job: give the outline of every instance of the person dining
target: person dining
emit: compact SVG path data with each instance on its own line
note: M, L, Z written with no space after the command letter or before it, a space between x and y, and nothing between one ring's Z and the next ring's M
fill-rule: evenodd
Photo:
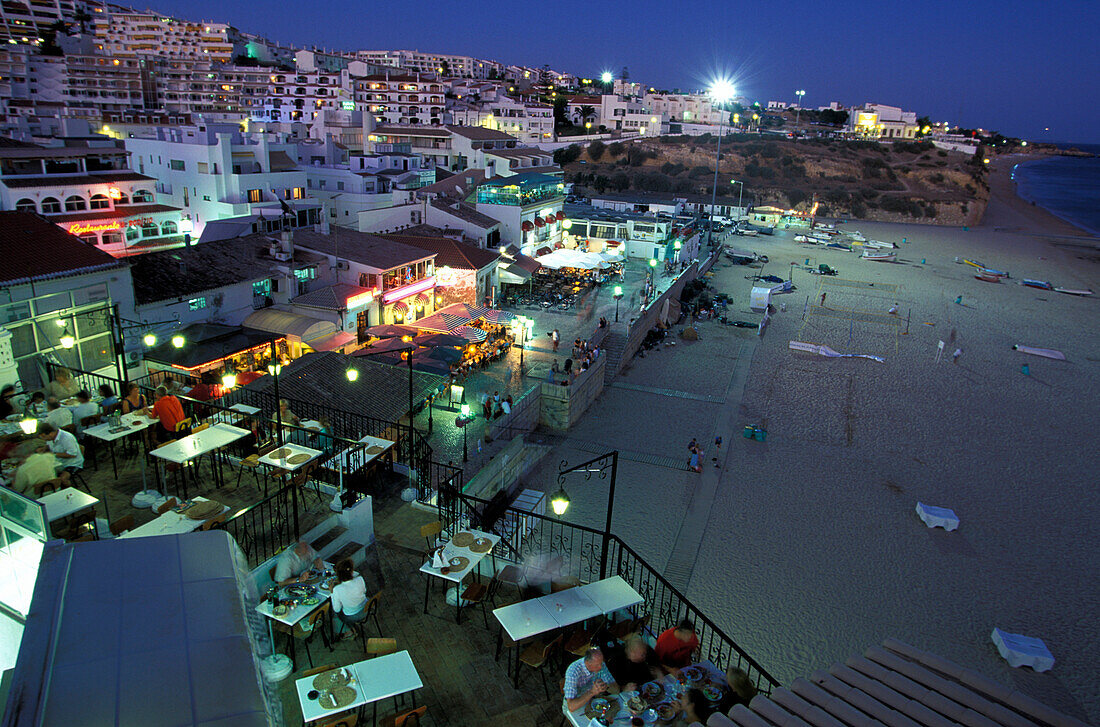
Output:
M594 697L604 693L615 694L619 693L619 688L604 662L603 652L596 647L587 650L584 656L571 664L565 672L564 696L567 709L571 712L584 708Z
M63 400L71 397L78 391L79 387L78 383L73 380L71 373L67 368L58 368L54 375L54 379L47 384L45 393L49 396L55 397L59 400Z
M88 391L81 389L75 395L78 404L71 408L73 420L79 433L82 420L100 413L100 408L98 404L92 401Z
M341 639L351 639L356 635L355 626L366 618L368 614L365 608L368 600L365 582L361 574L354 570L352 560L344 559L334 567L339 582L333 587L330 600L334 611L343 625L348 627L345 633L341 634Z
M51 396L47 401L47 414L44 422L58 428L62 428L73 424L73 416L71 410L61 406L60 401L55 397Z
M152 415L159 420L158 441L164 441L186 435L188 431L177 432L177 426L186 419L181 403L176 396L169 394L166 386L162 385L155 390L156 402L151 410Z
M609 669L618 684L623 684L623 691L633 691L641 685L659 678L662 674L656 655L640 635L636 634L630 634L625 638L622 652L609 658Z
M130 382L124 385L124 395L120 402L122 414L126 414L136 411L143 411L148 409L146 397L141 393L140 388L135 382Z
M657 639L655 651L661 665L670 673L678 674L681 669L690 665L692 661L693 654L700 644L693 625L690 620L684 619L678 625L663 632Z
M34 391L31 395L27 402L24 411L25 416L34 418L45 414L47 410L45 393L38 391Z
M101 398L100 406L104 414L111 414L118 405L120 401L109 384L103 384L98 387L98 392Z
M45 441L50 452L52 452L59 461L60 468L70 473L79 472L84 466L84 456L74 434L62 429L58 429L50 424L42 424L38 430L38 436Z
M728 689L724 694L718 709L724 714L728 713L730 709L739 704L748 705L757 694L757 690L744 670L736 667L729 667L726 672L726 678Z
M30 495L35 494L34 489L40 484L53 481L59 490L69 486L70 476L68 472L63 470L58 474L59 460L50 452L34 452L27 456L17 468L12 481L12 488L16 491Z
M283 425L289 425L298 426L300 423L299 417L289 409L289 402L285 399L279 399L279 410L278 417L273 414L271 422L275 422L280 418Z
M314 549L304 541L300 541L292 548L287 548L279 557L275 566L274 581L281 586L304 580L308 577L309 571L314 568L319 570L323 568L322 561Z
M4 386L0 391L0 418L5 418L16 413L16 408L13 400L16 395L16 389L14 385L9 384Z

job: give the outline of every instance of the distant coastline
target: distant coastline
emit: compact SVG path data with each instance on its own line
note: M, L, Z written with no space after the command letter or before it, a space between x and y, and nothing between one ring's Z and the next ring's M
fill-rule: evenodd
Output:
M1024 159L1014 164L1009 173L1016 195L1025 203L1039 207L1055 217L1092 236L1100 236L1100 210L1096 209L1095 201L1100 193L1100 159L1094 155L1097 150L1087 145L1075 145L1091 156L1045 155L1040 158Z

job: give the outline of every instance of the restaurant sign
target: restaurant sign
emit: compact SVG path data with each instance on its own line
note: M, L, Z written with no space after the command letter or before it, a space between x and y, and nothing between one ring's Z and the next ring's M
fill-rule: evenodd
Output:
M145 217L122 221L115 220L107 222L86 224L87 223L74 223L69 226L68 230L69 234L78 235L97 232L120 230L123 226L130 227L139 227L148 224L153 224L156 222L151 218Z

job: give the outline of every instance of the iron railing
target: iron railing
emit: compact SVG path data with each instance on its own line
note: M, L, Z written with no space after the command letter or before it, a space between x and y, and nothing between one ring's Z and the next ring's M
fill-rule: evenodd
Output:
M298 540L300 536L299 507L298 499L301 494L298 488L291 484L286 484L277 491L259 502L235 512L221 525L234 539L244 554L250 568L256 567Z
M607 577L619 575L642 596L643 602L631 610L635 617L648 615L647 631L655 636L687 619L693 623L700 642L699 655L722 669L737 667L744 670L760 692L770 694L780 683L685 596L615 534L608 536L609 546L604 556L605 533L593 528L564 522L557 518L510 508L493 513L491 502L458 492L440 500L440 517L446 529L473 527L489 530L502 538L494 550L495 558L512 562L523 567L530 582L547 581L574 576L583 582L599 581L602 572ZM485 519L486 512L492 513L490 522Z

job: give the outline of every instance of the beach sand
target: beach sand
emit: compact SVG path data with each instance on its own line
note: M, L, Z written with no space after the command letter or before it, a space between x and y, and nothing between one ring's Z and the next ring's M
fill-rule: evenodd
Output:
M765 443L732 437L713 504L701 522L702 542L685 588L689 598L784 684L894 637L945 656L1082 719L1100 724L1100 648L1096 612L1100 602L1096 414L1100 376L1099 301L1019 286L1022 276L1100 291L1100 241L1014 196L1005 158L991 170L991 203L981 226L969 229L849 221L842 228L901 243L898 264L863 261L854 253L795 244L792 231L756 238L732 238L730 242L771 256L764 272L786 277L790 261L830 264L855 286L794 269L795 293L773 299L786 304L756 347L739 407L648 395L610 387L570 437L681 458L690 435L707 444L716 424L763 424L769 432ZM667 562L679 511L692 498L698 475L636 464L621 472L614 530L658 568ZM751 333L703 321L702 339L637 360L619 381L722 396L730 383L730 359ZM994 627L1043 639L1058 661L1045 675L1008 667L989 639ZM734 297L731 317L748 319L749 268L719 265L713 287ZM962 521L958 531L929 530L913 511L918 501L954 509ZM603 490L594 493L576 488L571 518L601 528ZM884 355L885 364L862 359L830 359L787 349L791 339L826 344L843 353ZM1002 283L979 282L955 257L973 258L1013 276ZM1062 350L1067 362L1034 357L1011 350L1014 343ZM556 487L550 465L531 479ZM827 310L814 310L821 290L827 291ZM939 340L945 341L943 360L935 363ZM864 312L854 323L845 308ZM956 364L949 355L957 347L963 351ZM571 462L592 454L572 452ZM896 303L901 316L886 313Z

